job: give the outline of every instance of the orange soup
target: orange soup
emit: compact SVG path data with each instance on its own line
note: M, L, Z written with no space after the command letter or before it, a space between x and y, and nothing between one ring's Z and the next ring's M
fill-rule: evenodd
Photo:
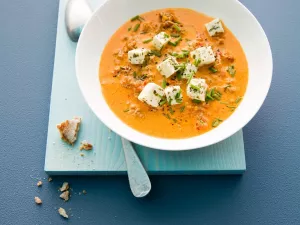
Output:
M157 137L168 138L186 138L203 134L217 127L232 114L241 102L247 88L248 76L248 67L246 58L239 42L222 21L189 9L178 8L174 9L164 9L148 12L134 17L121 26L113 35L108 42L102 54L99 69L99 76L103 94L110 108L122 121L138 131Z

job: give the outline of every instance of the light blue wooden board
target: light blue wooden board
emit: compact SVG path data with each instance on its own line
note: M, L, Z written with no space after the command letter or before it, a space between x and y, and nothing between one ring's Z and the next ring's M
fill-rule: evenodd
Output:
M126 167L120 137L111 131L99 121L86 104L80 92L75 75L74 59L75 55L76 44L69 40L64 25L64 11L67 0L61 0L60 5L58 21L57 37L52 89L47 143L45 165L45 171L49 174L55 175L80 174L84 175L105 174L126 174ZM136 145L134 146L145 167L150 174L239 174L244 172L246 168L243 137L242 131L236 132L236 134L224 141L209 147L201 149L181 152L171 152L155 150ZM61 141L60 136L56 128L56 124L74 116L79 116L83 118L81 129L79 135L79 140L74 146L70 146ZM84 152L85 156L80 156L79 141L85 139L94 144L94 149L89 152ZM104 0L93 0L89 2L94 9L101 4Z

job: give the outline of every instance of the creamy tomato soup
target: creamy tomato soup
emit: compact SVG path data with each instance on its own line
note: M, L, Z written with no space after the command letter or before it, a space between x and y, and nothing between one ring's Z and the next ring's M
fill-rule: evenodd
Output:
M222 21L217 18L213 18L189 9L177 8L175 9L165 9L148 12L134 17L121 26L113 35L108 42L102 54L99 69L100 82L103 94L110 108L122 121L138 131L154 136L165 138L186 138L203 134L217 127L232 114L241 102L247 88L248 76L247 60L239 42Z

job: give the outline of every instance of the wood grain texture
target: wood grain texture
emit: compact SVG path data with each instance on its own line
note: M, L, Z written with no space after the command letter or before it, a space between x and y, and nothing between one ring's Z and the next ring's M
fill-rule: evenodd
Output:
M45 170L48 174L57 175L78 174L82 175L109 174L126 174L126 167L120 137L103 125L93 113L86 104L79 89L76 78L74 61L75 55L76 43L71 42L68 37L64 25L64 11L67 0L61 0L58 20L57 37L54 68L48 131L48 136L46 149ZM243 137L242 130L231 137L217 144L201 149L191 151L173 152L155 150L134 144L134 146L146 170L151 174L239 174L245 171L246 168ZM60 136L55 125L74 116L78 116L82 117L82 123L78 139L73 147L61 141ZM87 140L94 145L94 149L88 152L79 150L80 141ZM90 2L93 8L101 4L104 0L94 0ZM84 157L79 154L84 152Z

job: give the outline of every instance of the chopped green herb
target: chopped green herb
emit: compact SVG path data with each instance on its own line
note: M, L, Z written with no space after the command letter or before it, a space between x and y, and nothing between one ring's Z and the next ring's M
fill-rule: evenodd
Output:
M196 59L194 62L194 64L197 68L201 62L201 59Z
M173 99L169 98L168 103L168 105L171 105L172 100Z
M137 76L137 72L135 70L133 73L133 77L136 78Z
M163 113L163 114L167 119L171 119L170 115L166 113Z
M173 46L177 46L182 39L182 37L179 37L176 41L172 42L173 41L170 41L167 43Z
M180 27L176 24L174 24L173 27L177 32L180 32L181 31Z
M161 57L161 52L156 50L150 50L152 51L148 54L153 55L154 55L158 57Z
M229 87L231 87L231 84L227 84L224 88L224 92L226 92Z
M152 38L150 38L143 41L143 43L146 43L144 44L151 42L152 40Z
M140 23L138 23L134 26L133 31L135 32L139 29L140 25Z
M230 104L228 102L224 102L220 101L220 104L226 104L224 105Z
M159 103L160 106L164 105L166 103L166 99L162 99Z
M229 67L228 65L227 72L233 77L234 77L236 73L236 71L234 65L230 65Z
M210 89L210 90L206 92L206 101L214 100L218 100L218 101L220 100L222 96L221 92L220 92L214 88Z
M236 105L237 104L242 100L242 97L238 96L240 97L236 97L238 98L235 100Z
M174 52L175 53L170 53L171 55L179 59L187 58L189 55L189 51L187 50L182 50L182 53L178 53Z
M176 76L177 80L181 80L182 78L182 70L179 70L176 72Z
M177 123L177 120L174 118L172 119L174 123Z
M190 87L195 90L198 91L200 91L200 87L199 87L195 85L191 84Z
M162 84L162 88L166 88L167 84L165 77L164 76Z
M193 75L191 73L187 81L187 85L188 84L190 83L193 77Z
M226 105L226 107L233 109L235 109L237 107L235 106Z
M185 110L185 106L181 106L183 107L180 107L180 111L181 113Z
M210 66L212 67L209 67L209 70L213 73L219 72L218 71L214 66Z
M172 32L170 36L172 37L176 37L174 38L179 37L180 37L180 34L173 33Z
M185 41L189 42L190 40L191 42L191 39L185 38Z
M127 109L123 110L123 112L128 112L129 110L130 109Z
M145 19L143 18L138 15L137 15L133 17L132 16L131 21L136 21L137 20L141 21Z
M192 102L197 104L201 103L201 100L193 99Z
M172 116L175 112L172 108L172 106L171 108L170 106L169 111L171 114Z
M130 27L129 26L128 31L131 31L132 27Z
M224 120L222 120L218 118L214 119L212 123L212 127L216 127Z

